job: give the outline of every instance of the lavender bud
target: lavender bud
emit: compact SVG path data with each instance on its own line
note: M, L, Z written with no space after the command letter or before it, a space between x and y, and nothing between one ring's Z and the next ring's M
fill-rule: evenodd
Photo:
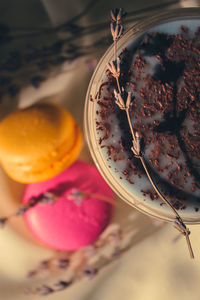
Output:
M69 259L59 259L58 262L58 266L60 269L64 269L68 266L69 262Z
M111 13L110 11L112 21L118 23L116 24L120 24L122 22L122 18L126 15L125 11L121 8L117 8L113 10L111 10Z
M117 21L114 10L111 10L110 13L112 21L115 22Z
M42 292L41 295L48 295L54 292L54 288L53 290L50 286L47 285L43 285L41 291Z
M37 273L37 271L35 270L31 270L33 271L29 271L27 275L27 278L31 278L35 276Z
M73 189L69 195L68 194L68 199L70 200L74 200L77 205L80 205L82 202L84 198L84 196L82 192L76 189Z
M120 254L121 254L119 249L115 248L112 254L112 258L120 258Z
M87 276L91 278L92 277L96 274L97 274L97 269L94 268L90 266L89 266L85 268L84 272Z
M0 228L3 228L5 225L8 219L7 217L3 217L1 218L0 219Z
M28 209L28 207L22 206L20 207L19 208L15 214L16 216L20 216L24 215L24 214Z
M41 262L40 266L40 270L45 270L49 268L49 261L47 260L45 260Z
M44 193L41 201L39 202L45 204L51 204L52 206L53 202L54 204L57 198L53 193L48 192Z
M62 280L60 281L56 284L54 285L57 286L59 291L66 289L68 286L72 284L72 281L66 281Z

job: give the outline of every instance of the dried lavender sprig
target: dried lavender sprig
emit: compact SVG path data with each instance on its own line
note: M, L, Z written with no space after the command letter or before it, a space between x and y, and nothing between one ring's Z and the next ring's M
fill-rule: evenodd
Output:
M45 204L51 204L55 203L58 199L59 197L54 194L50 192L46 192L36 197L31 198L27 204L20 206L16 212L8 216L0 218L0 228L4 228L6 224L11 218L19 216L23 216L25 212L37 205L38 203ZM88 193L81 190L74 190L71 195L68 195L68 198L71 198L72 200L76 200L76 204L80 204L84 198L89 197L93 197L111 204L113 204L113 200L110 198L99 194L93 193Z
M68 199L75 200L76 200L77 203L80 204L84 198L93 197L91 198L96 198L98 199L106 202L112 204L114 203L112 199L108 197L94 193L88 193L84 191L75 189L73 190L72 191L70 195L68 195Z
M65 264L64 269L71 269L70 274L73 273L68 277L67 273L66 275L68 279L61 279L55 283L49 283L36 287L27 288L25 291L26 294L31 295L38 295L45 296L66 289L70 285L76 282L84 277L92 278L98 274L99 269L105 266L108 262L112 261L117 258L127 250L128 248L122 244L118 244L122 241L124 235L115 227L110 232L109 229L107 234L101 237L91 245L73 252L65 252L61 259L56 257L51 258L42 262L35 270L30 271L28 275L31 277L40 274L41 271L46 270L51 270L51 267L54 267L55 263L58 268L63 270L63 268L59 267L59 263L63 260ZM109 255L106 254L101 250L107 247L108 243L113 245L112 250ZM99 258L91 261L91 259L98 254ZM77 263L77 254L79 254L78 261L81 256L78 266ZM104 262L102 263L102 257ZM74 266L74 262L76 262ZM55 268L52 269L55 270Z
M176 216L174 223L174 227L182 234L186 237L186 240L191 258L194 258L194 255L189 237L190 232L189 230L184 223L182 219L175 209L171 204L164 196L159 190L153 180L149 172L143 156L141 156L139 157L141 161L147 175L154 189L160 197L168 206L173 212Z
M45 284L39 287L35 288L26 288L25 290L25 294L28 295L35 295L46 296L56 292L61 291L65 289L74 282L72 281L61 280L56 283L52 285L49 285Z
M115 101L119 108L126 111L127 118L129 126L133 140L133 146L131 149L135 157L139 158L150 181L154 189L159 196L168 206L172 210L176 217L174 223L175 228L179 230L181 234L185 236L191 258L194 258L194 255L189 237L190 232L184 223L182 219L176 210L160 191L154 182L152 177L148 170L145 160L141 151L141 139L139 136L138 132L133 130L133 126L130 119L129 108L131 99L131 95L126 101L127 105L126 106L122 94L122 90L120 86L119 80L120 74L120 65L118 69L119 76L113 76L116 80L118 88L118 94L114 89L114 93L116 101ZM117 18L113 11L111 11L111 20L112 18L111 27L111 33L113 38L114 44L114 55L115 63L117 60L117 42L120 37L122 33L122 29L118 27L123 28L122 21L122 16L120 13ZM115 21L115 27L113 24ZM112 76L114 74L111 72ZM115 31L112 29L115 28Z
M52 193L48 192L44 193L39 195L39 196L31 198L28 203L21 206L20 206L16 212L8 216L0 218L0 228L4 228L7 223L11 218L24 215L24 213L28 211L29 209L34 207L35 206L39 203L43 203L44 204L48 203L51 204L55 203L58 197Z
M189 250L191 258L194 258L194 256L189 237L190 232L186 227L183 221L180 216L175 209L159 190L155 183L154 182L149 172L141 151L141 139L138 132L133 130L133 127L130 118L129 111L131 99L131 94L129 91L128 96L126 102L126 106L121 94L116 92L116 90L114 90L114 94L116 99L116 103L119 107L121 109L126 111L128 121L133 140L133 145L131 149L135 157L141 158L140 159L147 175L154 189L162 200L164 201L173 212L176 216L176 221L178 218L179 222L179 228L182 224L182 230L179 230L186 238L187 243ZM174 227L178 229L178 225L178 224Z
M141 139L138 132L133 130L133 127L130 119L129 110L131 95L130 91L126 101L127 104L125 105L124 101L121 95L114 90L114 94L116 99L116 103L119 107L121 109L126 111L128 121L133 140L133 145L131 149L135 157L141 158L140 159L147 175L154 189L160 197L168 206L174 213L179 221L179 227L181 223L182 225L182 232L180 229L179 231L185 235L190 253L192 258L194 257L189 238L190 231L187 229L181 218L175 209L159 190L155 183L154 182L149 172L141 151ZM176 227L177 229L178 225L176 223ZM183 232L183 228L185 229Z
M54 271L65 270L68 268L70 261L70 253L66 252L64 257L56 257L58 256L50 257L52 258L40 262L37 268L30 270L27 274L27 278L32 278L38 275L44 275L43 272L52 270Z

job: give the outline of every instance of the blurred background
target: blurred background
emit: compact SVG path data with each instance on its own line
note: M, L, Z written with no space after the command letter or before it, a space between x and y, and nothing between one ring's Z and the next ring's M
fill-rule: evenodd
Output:
M2 0L0 3L0 84L1 88L0 95L1 102L6 95L15 99L12 103L13 108L18 103L21 98L21 89L31 85L36 89L42 85L46 79L51 78L57 74L65 72L74 68L78 59L83 58L87 64L88 70L92 70L100 57L111 43L111 38L109 32L109 16L110 10L114 7L122 7L127 11L126 30L135 22L161 11L176 7L181 7L194 6L198 5L199 0L189 0L175 1L169 0L163 1L157 0L147 1L126 1L82 0L71 1L61 0L56 1L52 0L18 0L20 1L10 0L6 1ZM29 105L35 96L34 94L31 99L25 99L22 105ZM57 92L63 85L55 83L52 88Z
M181 7L200 7L200 1L196 0L168 1L154 0L122 0L28 0L0 0L0 119L18 108L26 107L38 101L46 100L64 105L71 113L83 129L83 114L86 91L92 74L100 58L112 42L109 31L110 9L122 7L127 13L125 25L126 29L138 21L161 11ZM129 245L124 254L102 269L100 273L91 279L84 278L65 290L48 296L48 299L61 300L119 300L123 299L152 300L185 299L199 300L200 290L199 286L200 270L200 226L190 226L192 233L191 238L196 258L195 261L191 261L183 238L177 238L177 234L170 224L166 224L150 219L117 199L121 206L117 209L113 222L120 224L127 230L130 226L133 234ZM30 269L35 267L40 260L53 256L53 251L30 242L26 237L26 229L21 230L24 225L22 220L12 224L0 233L0 299L7 300L40 299L39 295L24 295L25 288L39 284L40 280L27 279L26 274ZM0 169L0 209L1 215L10 213L18 206L25 187L10 180ZM87 161L92 162L86 142L79 158Z

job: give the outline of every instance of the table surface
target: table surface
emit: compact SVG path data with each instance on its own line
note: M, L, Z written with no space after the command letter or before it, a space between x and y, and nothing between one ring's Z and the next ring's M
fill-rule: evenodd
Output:
M119 222L130 212L133 216L132 223L135 233L130 249L120 257L100 271L93 279L82 279L64 291L56 294L49 295L48 299L60 300L64 299L83 300L108 300L134 299L141 300L160 300L199 299L200 291L199 279L200 273L200 225L190 226L191 232L191 239L195 255L195 260L190 259L184 237L177 238L178 234L170 223L162 226L126 204L121 202L121 208L116 207L116 213L113 222ZM37 296L30 296L24 295L24 288L39 283L26 278L27 271L36 266L38 262L51 256L54 252L37 244L32 241L22 219L15 220L0 232L0 298L6 300L22 300L28 298L32 300L41 298ZM26 107L37 101L49 101L61 104L71 112L83 129L83 114L85 95L92 72L88 67L88 58L83 57L73 62L70 66L70 72L67 65L62 71L42 83L39 89L29 86L22 90L16 99L5 97L1 103L0 118L12 110L15 105L19 107ZM19 204L25 185L19 184L8 178L4 171L0 169L0 180L1 184L0 195L1 200L0 205L1 216L14 211ZM85 142L79 159L92 162L86 143ZM59 24L57 13L53 14L51 5L47 11L53 24ZM90 63L96 64L100 54L90 58ZM110 3L102 9L101 14L105 13L105 9L109 10ZM115 1L116 6L120 6L120 1ZM48 1L42 1L45 7ZM126 7L130 8L130 2Z

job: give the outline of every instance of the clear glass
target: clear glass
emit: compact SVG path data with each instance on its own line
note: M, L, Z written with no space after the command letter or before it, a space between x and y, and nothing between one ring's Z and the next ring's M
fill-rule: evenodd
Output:
M89 85L85 103L84 126L85 135L91 154L96 165L104 178L116 194L123 200L145 214L168 221L174 221L174 216L172 212L166 205L161 205L163 200L153 200L142 197L141 189L144 187L150 187L149 179L145 178L136 180L136 184L132 185L124 180L119 180L119 174L114 172L109 166L109 164L106 158L105 150L101 148L98 142L99 136L96 129L96 119L99 117L95 114L98 107L96 100L90 101L91 96L94 99L98 91L101 84L105 79L105 73L107 69L106 64L114 59L113 56L113 44L103 56L97 66ZM120 54L124 48L128 47L138 40L138 38L146 32L158 26L166 24L174 21L181 22L181 25L186 25L193 21L197 22L200 27L200 8L181 8L179 9L173 10L157 15L137 23L122 36L118 43L117 53ZM200 223L200 212L195 211L194 207L198 207L200 210L200 201L194 203L188 200L186 209L178 211L185 223ZM176 26L180 27L180 23ZM120 167L118 166L112 165L115 167Z

